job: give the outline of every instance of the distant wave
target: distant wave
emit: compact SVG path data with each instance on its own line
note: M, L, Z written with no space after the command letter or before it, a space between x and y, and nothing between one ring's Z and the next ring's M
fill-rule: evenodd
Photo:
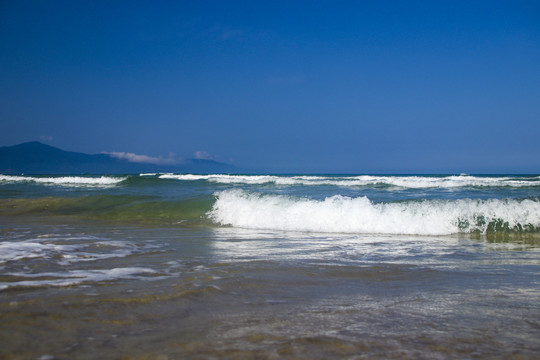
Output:
M98 177L66 176L50 177L17 176L4 175L0 175L0 183L27 182L42 184L50 184L68 186L109 186L117 184L127 179L127 177L108 177L104 176Z
M434 176L373 176L369 175L351 176L286 176L264 175L223 175L219 174L211 175L176 174L163 174L158 177L164 179L171 179L187 181L199 181L203 180L215 183L230 184L249 184L253 185L260 184L293 185L311 185L315 186L330 185L348 187L377 186L391 186L403 188L411 188L415 189L424 188L446 188L469 187L536 187L540 186L540 177L485 177L466 175L438 177Z
M341 233L391 234L443 235L459 233L471 233L475 232L486 233L510 231L525 232L540 232L540 201L528 199L519 200L509 199L474 200L470 199L450 200L429 200L381 203L373 203L366 197L353 198L341 196L332 196L320 201L316 200L278 195L267 195L239 190L228 190L216 193L216 202L206 215L217 224L244 228L297 231Z

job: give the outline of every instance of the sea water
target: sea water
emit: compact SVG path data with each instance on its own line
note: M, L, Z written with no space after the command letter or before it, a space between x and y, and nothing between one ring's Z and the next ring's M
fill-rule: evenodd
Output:
M91 176L0 176L0 358L45 359L130 358L134 359L233 358L332 358L401 359L468 358L531 359L540 357L540 176L439 175L435 176L311 175L140 174Z

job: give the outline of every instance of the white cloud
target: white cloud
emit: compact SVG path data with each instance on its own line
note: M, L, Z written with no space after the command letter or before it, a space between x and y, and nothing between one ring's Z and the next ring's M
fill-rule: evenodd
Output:
M203 159L208 160L213 158L208 152L204 151L196 151L194 154L195 158L198 159Z
M169 153L169 157L165 158L161 156L157 157L147 156L149 155L143 155L125 152L103 152L113 158L124 160L135 163L146 163L160 165L172 165L181 163L182 159L178 157L175 157L173 153Z
M45 141L52 141L53 139L53 137L51 136L41 135L40 138L40 140Z

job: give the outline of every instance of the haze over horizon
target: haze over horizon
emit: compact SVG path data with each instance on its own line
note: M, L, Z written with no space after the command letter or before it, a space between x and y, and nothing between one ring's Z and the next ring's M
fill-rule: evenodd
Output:
M5 1L0 4L0 108L0 147L35 140L66 150L94 154L105 152L133 159L160 159L165 162L180 158L211 159L244 167L283 172L430 173L540 173L540 3L531 1L339 2L276 1L272 2L133 2Z

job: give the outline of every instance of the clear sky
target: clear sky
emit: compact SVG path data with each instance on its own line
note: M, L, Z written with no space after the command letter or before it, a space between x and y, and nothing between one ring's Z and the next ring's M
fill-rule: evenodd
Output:
M528 172L540 173L540 1L146 1L0 1L0 146L36 140L68 150L90 153L125 152L150 157L173 158L206 157L260 170L293 172L450 173Z

